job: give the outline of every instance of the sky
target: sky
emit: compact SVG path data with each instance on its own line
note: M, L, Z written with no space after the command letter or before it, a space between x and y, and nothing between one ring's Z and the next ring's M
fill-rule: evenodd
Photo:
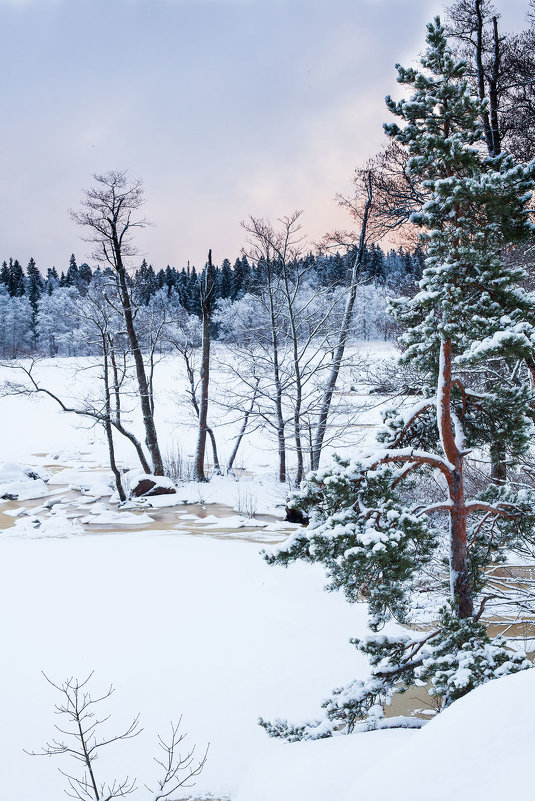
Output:
M336 193L350 194L352 172L383 144L382 123L388 119L384 96L397 93L394 63L410 64L424 46L425 25L443 6L432 0L0 0L1 61L0 82L0 261L11 256L26 264L32 255L43 272L52 265L65 270L72 251L80 261L91 260L81 232L68 217L68 209L76 209L94 174L117 168L144 180L147 201L144 214L153 225L138 234L139 261L144 255L153 267L203 265L210 247L216 263L239 256L245 237L239 222L251 215L274 220L301 208L303 228L312 243L333 227L350 227L351 221L335 201ZM498 0L505 30L521 27L528 0Z

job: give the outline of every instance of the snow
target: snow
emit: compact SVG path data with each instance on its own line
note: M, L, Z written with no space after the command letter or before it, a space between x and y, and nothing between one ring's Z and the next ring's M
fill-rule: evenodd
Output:
M502 801L506 798L530 798L533 794L533 782L529 768L532 762L535 737L535 671L530 670L488 682L459 700L423 728L391 755L378 783L372 767L355 780L353 789L342 801L349 801L369 797L376 801L443 801L450 801L454 798L476 801ZM366 796L365 788L373 788L373 795Z
M246 436L240 458L248 473L213 478L209 484L186 483L173 495L150 497L122 510L107 506L113 489L102 432L60 412L50 399L0 398L0 418L10 421L2 431L2 458L11 461L0 465L0 489L18 487L19 509L2 502L0 511L12 525L0 533L0 604L5 611L2 630L0 764L2 796L12 801L58 801L66 784L57 767L71 768L59 759L38 760L22 750L38 748L53 736L55 693L40 674L42 669L54 680L85 676L93 669L95 694L113 682L118 690L109 705L115 730L140 711L144 733L99 759L98 768L106 775L136 774L140 788L155 781L156 732L166 733L169 721L183 715L183 727L200 753L210 741L209 759L196 787L183 793L242 801L409 801L445 801L455 797L479 801L530 796L532 789L525 777L535 735L534 674L530 671L492 682L467 696L419 731L387 730L287 745L268 738L256 718L314 719L330 689L367 676L367 662L348 642L349 638L367 636L365 606L347 604L341 595L322 592L325 580L322 569L299 563L286 570L265 565L258 540L281 537L298 528L282 521L260 521L257 516L268 512L282 518L287 488L276 483L276 447L262 431ZM177 361L169 360L158 366L157 424L166 445L179 433L184 455L194 452L195 428L187 426L188 413L175 404L186 385L176 374ZM83 395L86 372L76 373L74 359L45 360L38 368L52 388ZM183 502L225 504L237 513L221 519L207 507L208 518L177 509L176 523L163 530L147 530L160 510L167 515ZM216 434L223 459L237 427L217 411ZM117 440L122 465L136 467L130 444ZM363 413L367 429L380 422L378 409ZM63 498L67 486L85 494ZM451 770L452 753L459 759L459 772ZM131 799L143 801L148 796L141 788ZM392 346L376 346L376 353L383 356ZM254 505L256 520L246 516ZM132 424L141 437L140 420ZM30 503L42 496L42 507Z
M236 801L360 801L450 801L455 798L476 801L501 801L508 798L532 798L533 782L530 769L535 738L535 671L529 670L489 682L462 698L419 730L391 730L360 733L323 740L286 744L274 743L252 767L241 786Z
M124 511L116 512L99 506L91 508L87 517L82 518L81 522L93 525L105 525L109 527L128 525L146 525L152 523L153 519L147 514Z
M71 676L82 678L93 669L95 693L113 682L117 690L111 709L116 729L140 711L144 734L115 751L117 772L136 772L141 786L154 780L155 732L165 732L170 720L183 715L183 726L200 750L210 741L209 759L198 784L198 794L212 792L217 798L234 792L252 762L271 749L273 743L257 723L257 716L301 718L315 715L326 692L368 669L347 639L365 632L365 608L346 604L341 596L323 593L323 571L297 564L290 572L265 565L256 544L167 532L76 536L27 540L18 536L0 537L0 605L10 612L4 616L2 635L3 654L0 675L3 691L0 736L3 796L11 801L57 801L62 795L61 759L38 760L22 752L42 745L53 735L55 694L45 682L40 671L59 681ZM98 768L104 770L107 763L104 754Z
M30 467L11 462L0 463L0 499L4 496L12 496L20 500L29 500L44 497L48 495L49 491L43 479L48 477L45 471L36 471Z
M414 731L399 729L287 744L273 742L265 755L254 764L240 787L236 801L332 801L342 801L352 776L359 776L373 765L372 770L381 768L380 763L415 736ZM360 793L356 798L375 801L375 796Z
M57 538L64 538L84 534L84 529L76 519L69 519L65 511L61 510L52 514L50 518L44 519L36 515L20 517L16 519L13 527L2 532L2 536L19 537L30 539Z

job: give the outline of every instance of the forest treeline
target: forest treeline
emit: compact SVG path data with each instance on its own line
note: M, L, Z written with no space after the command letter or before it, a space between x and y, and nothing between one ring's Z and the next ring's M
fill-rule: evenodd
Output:
M0 358L9 359L37 353L51 357L58 355L79 355L87 352L87 344L77 343L72 336L79 323L79 304L91 288L114 279L110 266L92 268L85 261L79 265L72 253L67 269L60 272L53 266L44 275L32 257L25 270L18 259L12 258L3 261L0 271L0 311L3 323L0 333ZM391 338L393 329L385 314L387 296L414 291L424 267L425 253L419 245L412 249L400 247L386 251L376 244L365 246L360 273L361 297L354 323L354 336L359 339ZM144 259L138 268L128 276L129 288L136 304L142 307L165 306L168 299L169 311L177 306L186 314L201 318L201 286L205 268L199 271L189 264L181 269L169 266L156 270ZM231 305L248 295L259 296L266 282L266 263L261 259L255 262L243 254L232 263L228 258L213 267L213 303L229 310ZM341 253L310 253L299 257L298 271L307 275L306 284L309 288L341 290L350 284L355 247L348 247ZM213 337L218 338L220 326L213 323ZM276 258L272 268L277 271Z

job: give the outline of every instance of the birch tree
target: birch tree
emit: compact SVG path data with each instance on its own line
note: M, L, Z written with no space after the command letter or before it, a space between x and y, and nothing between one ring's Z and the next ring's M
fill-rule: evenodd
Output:
M136 252L133 242L133 232L146 226L147 222L137 214L144 202L142 184L140 180L129 181L125 172L111 171L94 177L96 186L86 191L81 211L71 212L72 219L86 230L85 240L94 246L93 256L111 267L115 276L120 304L120 311L123 317L133 359L147 447L151 456L154 474L163 476L164 468L155 425L149 384L135 321L135 311L127 268L129 260Z

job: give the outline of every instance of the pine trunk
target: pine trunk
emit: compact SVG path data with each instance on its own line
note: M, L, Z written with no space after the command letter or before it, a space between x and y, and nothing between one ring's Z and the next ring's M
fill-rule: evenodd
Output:
M448 486L450 506L450 583L452 600L457 616L462 619L473 615L473 602L467 555L467 512L465 500L463 474L464 442L460 440L461 435L461 422L457 419L454 433L452 409L452 341L441 342L437 399L437 420L443 452L452 467L448 477Z

